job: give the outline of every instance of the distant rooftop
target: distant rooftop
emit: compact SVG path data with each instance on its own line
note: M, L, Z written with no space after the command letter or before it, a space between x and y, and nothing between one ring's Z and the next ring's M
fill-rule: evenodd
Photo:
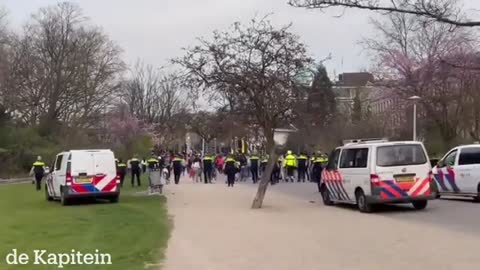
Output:
M351 73L344 73L340 74L338 80L335 85L336 86L357 87L361 87L365 86L370 82L374 82L374 78L372 74L367 72L355 72Z

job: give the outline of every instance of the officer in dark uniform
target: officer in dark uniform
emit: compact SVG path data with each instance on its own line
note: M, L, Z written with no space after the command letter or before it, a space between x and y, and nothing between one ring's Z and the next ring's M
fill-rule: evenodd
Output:
M228 187L233 187L235 182L235 176L238 171L238 167L236 166L236 162L234 158L231 156L229 156L225 161L224 168L224 172L227 176L227 183Z
M138 186L141 186L140 178L141 170L141 161L136 157L135 157L130 160L131 176L131 183L133 188L134 186L135 181L135 177L137 178L137 182Z
M250 159L250 171L251 169L252 179L254 184L258 182L258 178L259 164L259 157L256 155L252 155Z
M321 183L321 175L323 168L322 164L324 159L319 155L317 155L313 161L312 176L312 181L317 183L318 189L320 193L321 191L320 185Z
M35 178L36 185L36 189L37 191L41 190L41 181L44 176L45 172L45 164L42 160L41 156L38 156L36 161L34 162L31 170L31 174L33 174Z
M120 160L117 160L117 173L120 179L120 186L123 187L124 180L127 172L127 165L124 163L123 163L122 159L118 159Z
M153 155L152 154L152 158L151 156L146 162L146 165L149 170L151 170L155 169L159 167L159 162L157 158Z
M304 154L306 153L302 153L297 159L298 177L297 183L298 182L305 182L305 180L307 169L307 163L308 157Z
M261 161L260 165L260 169L262 176L265 173L266 167L268 163L268 157L266 156L265 155Z
M207 155L203 158L204 182L206 184L211 183L212 179L213 165L213 159L211 156Z
M181 158L179 154L176 154L174 158L172 163L173 165L174 176L174 180L175 184L179 184L181 174L183 170L183 164L184 160Z

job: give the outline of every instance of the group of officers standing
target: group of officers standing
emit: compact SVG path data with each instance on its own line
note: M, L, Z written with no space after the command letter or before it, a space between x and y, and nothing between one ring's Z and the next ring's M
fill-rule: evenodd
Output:
M321 179L321 172L328 162L328 158L325 154L318 152L310 156L305 153L299 155L295 155L289 149L285 155L281 155L275 163L270 177L270 181L272 185L279 183L282 180L286 182L302 182L309 181L319 183ZM227 176L227 184L229 187L234 185L236 179L242 182L249 178L250 174L253 183L257 183L260 175L265 173L268 161L268 156L260 157L254 154L249 157L240 154L236 156L230 155L226 158L223 171Z
M135 181L136 179L137 186L141 186L141 174L145 173L149 170L161 170L166 169L167 175L167 182L170 182L170 175L173 168L174 180L174 184L179 184L181 175L184 170L185 164L185 160L181 154L176 154L172 155L168 154L159 156L152 154L150 158L140 160L136 155L125 163L121 158L117 159L116 162L117 173L120 178L120 183L123 187L124 179L129 171L131 175L131 184L133 188L135 185Z

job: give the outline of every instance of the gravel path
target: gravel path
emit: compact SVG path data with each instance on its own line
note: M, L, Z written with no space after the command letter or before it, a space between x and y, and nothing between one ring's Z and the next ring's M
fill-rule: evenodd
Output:
M251 186L241 185L229 189L223 184L206 185L200 184L183 183L179 186L168 186L167 192L169 212L173 216L174 228L162 269L171 270L274 270L290 270L294 269L309 270L327 269L332 270L340 269L344 270L427 269L445 270L476 269L480 261L478 254L479 237L451 231L374 214L363 214L340 207L325 207L318 202L314 203L280 192L268 192L264 209L251 211L250 207L255 191ZM415 214L422 215L421 211Z

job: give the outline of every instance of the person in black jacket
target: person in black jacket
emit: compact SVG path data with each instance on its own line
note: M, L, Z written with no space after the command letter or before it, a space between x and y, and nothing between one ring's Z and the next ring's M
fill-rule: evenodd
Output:
M174 180L175 184L179 184L181 174L183 170L183 166L184 161L179 154L176 154L172 162L173 166L174 176Z
M117 173L120 179L120 186L123 187L123 185L126 173L127 173L127 165L124 163L123 162L121 158L120 158L117 163Z
M45 172L45 164L42 160L41 156L38 156L36 161L33 163L30 174L35 176L36 188L37 191L41 190L41 181L44 176Z
M135 181L135 177L137 178L137 182L138 186L141 186L140 178L141 170L141 162L136 156L130 160L131 176L131 183L133 188L134 186Z
M227 175L227 183L228 187L233 187L235 182L235 176L238 171L238 167L237 169L235 158L234 160L232 156L230 156L225 160L223 172Z
M257 183L258 181L259 164L260 160L258 156L254 154L250 158L250 168L252 176L252 179L253 183Z

